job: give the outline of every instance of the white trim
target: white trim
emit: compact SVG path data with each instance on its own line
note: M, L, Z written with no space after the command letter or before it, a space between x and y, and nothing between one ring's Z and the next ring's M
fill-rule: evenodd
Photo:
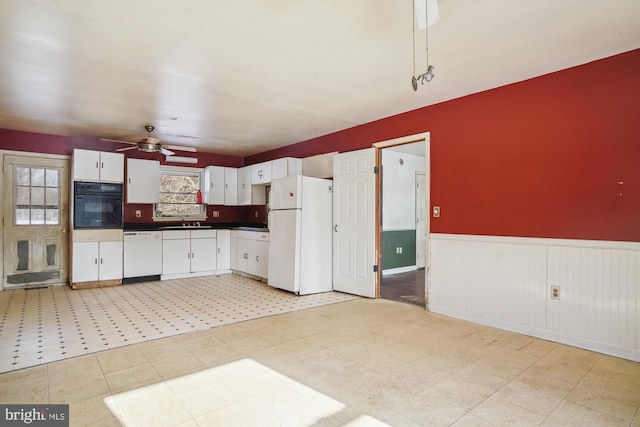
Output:
M411 143L418 142L427 142L427 147L430 140L430 132L423 132L425 133L420 133L406 136L389 140L373 143L372 146L376 148L383 148Z
M612 249L633 250L640 250L640 242L613 241L595 240L568 239L548 238L515 237L507 236L472 235L458 234L430 233L430 239L461 241L466 241L490 243L527 244L533 245L556 246L562 246L586 248Z
M484 325L539 338L590 350L609 355L635 361L640 362L640 350L597 341L591 340L538 328L496 319L482 317L452 309L436 306L429 303L428 308L429 312L448 316Z
M382 271L382 275L385 276L408 272L417 270L417 265L412 265L414 266L396 267L398 268L384 269Z

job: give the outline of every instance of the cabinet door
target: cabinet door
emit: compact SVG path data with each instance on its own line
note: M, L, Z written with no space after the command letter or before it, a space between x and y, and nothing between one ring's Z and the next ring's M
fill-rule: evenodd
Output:
M242 168L238 169L238 205L250 205L251 203L252 190L251 179L251 166L247 166Z
M253 275L258 275L258 261L257 240L247 240L247 267L246 272Z
M272 160L272 173L271 180L288 176L298 175L302 175L302 159L287 157L283 158Z
M266 278L268 277L268 270L269 242L263 241L257 241L257 274L259 277Z
M99 181L100 177L100 152L80 149L74 149L73 154L73 181Z
M216 269L216 238L202 238L200 239L191 239L191 272L195 272L212 271Z
M74 242L72 252L72 282L76 283L78 282L97 281L99 272L99 246L98 242Z
M238 246L237 230L230 230L230 268L233 270L238 270L237 261L238 257L238 253L237 244Z
M251 184L256 185L263 184L267 184L271 182L272 170L271 161L260 163L251 166Z
M237 270L243 272L248 272L248 242L250 242L246 239L237 238L237 243L236 253L237 259Z
M218 166L208 166L205 168L204 179L204 183L203 187L204 191L204 201L209 205L221 205L225 204L225 170L226 168Z
M99 243L99 280L111 280L122 279L123 275L123 241L106 241Z
M124 180L124 155L120 153L100 152L100 180L103 181L117 182L122 183Z
M190 239L177 239L173 240L163 240L163 274L189 273L190 271L191 258L190 247Z
M216 247L216 269L221 270L227 270L231 268L231 234L230 230L218 230L217 232Z
M238 169L228 167L224 169L224 205L234 206L238 205Z
M127 158L127 183L126 187L127 199L127 203L157 203L159 199L160 165L159 161Z

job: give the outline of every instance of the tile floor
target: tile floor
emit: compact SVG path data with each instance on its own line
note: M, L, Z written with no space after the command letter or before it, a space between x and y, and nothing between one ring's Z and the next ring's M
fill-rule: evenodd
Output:
M417 306L385 300L354 299L344 302L254 319L53 362L0 375L0 403L69 403L71 426L440 426L640 426L640 364L430 313ZM187 307L197 304L178 293ZM227 304L243 303L239 293L236 301L228 300ZM133 316L132 311L124 310L123 315Z
M151 340L214 327L236 322L353 299L350 295L330 292L299 297L239 275L225 274L184 279L126 285L118 287L80 290L75 291L64 285L40 289L0 291L0 373L81 355Z

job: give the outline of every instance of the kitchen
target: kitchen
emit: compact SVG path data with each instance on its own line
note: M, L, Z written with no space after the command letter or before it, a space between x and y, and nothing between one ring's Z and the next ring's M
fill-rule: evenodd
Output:
M159 161L139 159L126 159L126 180L124 176L125 159L122 154L76 150L72 159L73 194L71 206L73 221L71 225L72 266L70 283L74 289L188 277L235 272L268 282L269 248L270 241L268 224L257 222L261 212L268 212L267 199L272 181L288 176L301 176L304 159L282 158L244 168L209 166L202 169L163 167L164 177L190 178L193 185L188 196L191 203L172 206L180 208L196 206L200 210L189 217L179 213L168 214L172 204L162 203L161 196L166 198L174 181L168 180L164 187L160 185L161 169ZM220 212L216 206L238 206L242 203L250 202L254 221L236 222L217 222ZM306 159L307 169L331 177L331 155ZM325 209L324 236L331 237L331 181L326 181L328 199L323 204ZM153 221L142 222L142 209L138 209L139 204L156 203L156 212L165 211L159 216L154 216ZM114 215L113 211L122 211L130 203L135 204L134 214L138 221L133 223L123 223L121 215ZM321 268L326 272L322 291L330 291L330 256ZM109 259L123 259L122 264L110 266ZM99 171L85 171L81 168L94 164ZM322 253L331 253L330 241L326 242ZM144 179L137 179L136 175L140 170L144 171ZM115 247L115 254L109 254L108 246ZM211 206L211 218L207 218L206 209ZM95 186L101 190L87 196ZM95 218L90 218L86 212L93 213ZM121 199L126 192L126 204ZM91 208L104 210L97 213ZM119 192L121 198L112 195ZM305 177L305 182L314 178Z

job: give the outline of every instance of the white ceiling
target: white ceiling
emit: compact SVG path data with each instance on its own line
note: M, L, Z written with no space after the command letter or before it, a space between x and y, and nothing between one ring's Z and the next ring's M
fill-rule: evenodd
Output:
M146 135L142 125L150 122L157 127L153 135L166 143L192 145L203 151L245 156L330 133L384 117L640 48L640 0L439 0L440 22L429 29L429 62L435 66L436 77L413 92L412 0L0 0L0 128L73 136L114 138L135 141ZM416 75L426 72L424 31L416 33ZM594 76L595 83L607 76Z

